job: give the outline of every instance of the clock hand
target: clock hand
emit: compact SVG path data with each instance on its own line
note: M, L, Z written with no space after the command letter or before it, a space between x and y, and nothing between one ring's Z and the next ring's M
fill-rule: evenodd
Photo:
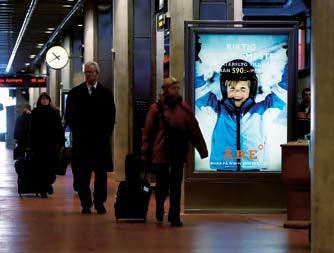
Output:
M59 58L56 57L54 58L53 59L49 61L49 63Z
M59 60L60 59L59 56L61 55L57 56L53 51L52 53L56 58L57 59Z

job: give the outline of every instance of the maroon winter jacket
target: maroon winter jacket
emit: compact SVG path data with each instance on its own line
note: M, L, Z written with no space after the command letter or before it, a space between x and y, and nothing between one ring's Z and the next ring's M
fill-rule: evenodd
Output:
M166 149L166 124L158 117L159 111L157 103L153 103L150 107L146 120L142 136L142 159L145 161L150 160L154 164L161 164L169 162ZM205 158L208 156L208 152L205 141L202 134L197 121L194 116L189 105L184 101L182 101L173 108L167 106L165 96L161 94L160 100L162 105L165 118L170 127L178 128L186 132L189 137L186 141L187 142L191 141L200 154L201 158ZM184 162L186 158L187 149L180 159ZM189 145L182 145L187 147Z

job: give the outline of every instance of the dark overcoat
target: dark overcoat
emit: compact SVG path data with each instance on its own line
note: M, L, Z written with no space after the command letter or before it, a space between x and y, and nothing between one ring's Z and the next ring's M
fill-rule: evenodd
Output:
M89 93L86 82L79 85L80 86L75 87L69 92L66 103L65 122L70 128L72 132L72 166L79 168L102 169L110 171L112 170L112 161L110 143L111 145L111 136L115 122L115 107L113 93L99 83L98 82L95 93L92 97Z
M61 148L64 144L64 134L60 116L59 111L55 109L50 106L39 106L32 111L31 116L30 139L30 146L36 159L41 165L43 167L50 169L54 169L58 166L59 152Z
M27 146L28 142L31 117L31 114L29 113L23 112L16 120L14 131L14 139L16 139L19 144L23 146L24 149Z

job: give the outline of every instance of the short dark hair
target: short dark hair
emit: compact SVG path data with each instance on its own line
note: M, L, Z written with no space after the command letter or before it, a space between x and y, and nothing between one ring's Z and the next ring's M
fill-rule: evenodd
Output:
M42 98L47 98L49 101L51 105L51 98L47 92L42 92L39 97L37 101L37 107L38 107L42 106L41 102Z
M311 91L310 88L306 87L308 88L304 88L302 91L302 95L303 95L307 92L310 92Z

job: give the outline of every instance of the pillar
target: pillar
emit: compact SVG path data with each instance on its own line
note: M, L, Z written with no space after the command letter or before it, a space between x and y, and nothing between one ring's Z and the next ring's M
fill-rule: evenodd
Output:
M311 150L310 154L311 158L310 164L311 168L311 209L312 239L311 248L313 253L328 253L333 252L334 246L334 203L333 199L334 181L333 159L334 149L334 112L333 114L334 102L333 98L334 90L334 63L333 59L334 55L334 21L333 17L334 7L334 1L330 0L316 1L312 1L312 28L311 73L312 114L311 125Z
M122 180L124 177L124 162L126 154L132 149L132 128L132 110L133 106L132 97L132 54L131 50L132 46L132 37L131 39L132 29L131 19L132 13L131 0L113 0L114 35L113 39L114 63L114 93L116 108L116 123L114 131L114 160L115 176L116 180Z
M86 2L85 0L84 11L84 60L85 62L90 61L95 61L96 59L96 16L95 5L96 5L94 0L87 0Z
M243 9L242 0L234 0L233 3L234 10L233 11L233 16L235 21L242 21L243 19Z
M62 45L65 49L69 55L69 60L67 64L64 68L61 69L61 88L67 90L69 90L71 86L71 70L70 65L72 52L71 51L71 40L69 36L66 36L63 41L62 44Z
M48 91L49 95L51 98L51 102L52 100L53 105L59 108L60 104L60 88L59 75L58 71L60 70L54 70L56 69L49 68L49 72Z
M193 19L193 0L186 0L180 1L170 0L168 5L169 11L171 17L170 32L170 76L172 76L179 80L180 80L180 85L182 90L184 91L184 77L185 73L184 64L184 21L191 20Z

